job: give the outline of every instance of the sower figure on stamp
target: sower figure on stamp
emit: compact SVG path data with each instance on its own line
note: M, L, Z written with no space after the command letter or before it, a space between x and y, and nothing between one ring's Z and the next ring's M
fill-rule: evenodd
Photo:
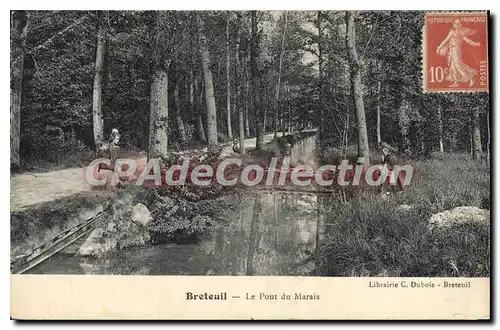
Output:
M449 87L456 87L460 83L469 83L469 86L473 86L477 72L477 71L465 63L463 57L463 41L472 46L477 47L481 45L480 42L474 42L468 37L476 32L474 29L462 28L460 20L458 18L453 21L453 25L447 36L439 45L436 50L438 54L447 57L448 67L448 73L446 77L446 80L452 83Z

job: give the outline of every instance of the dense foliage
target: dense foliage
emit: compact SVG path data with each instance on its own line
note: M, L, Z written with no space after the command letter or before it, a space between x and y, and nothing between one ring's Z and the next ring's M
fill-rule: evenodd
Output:
M105 138L115 126L122 132L122 143L126 148L148 150L150 88L153 68L160 53L162 61L169 60L169 149L185 147L183 139L191 145L205 143L206 124L204 87L195 21L191 12L164 12L159 25L156 12L116 11L30 11L26 38L22 96L21 127L21 160L25 163L36 161L58 162L65 155L93 149L92 122L92 93L97 35L100 26L107 39L103 83L103 110ZM219 141L228 139L226 62L229 57L230 78L231 128L234 134L238 129L238 108L244 111L246 135L256 134L256 124L262 121L266 131L299 129L308 126L320 127L321 122L325 122L323 138L326 148L344 150L356 141L356 122L351 92L345 42L345 12L306 12L257 12L258 87L255 91L251 88L250 55L252 40L250 12L240 12L241 20L237 20L237 12L202 12L214 83ZM402 148L425 153L439 149L439 121L437 108L441 106L444 150L471 150L473 113L478 110L483 152L486 148L489 101L487 94L456 95L450 94L431 95L421 93L421 41L423 12L382 12L360 12L356 19L356 43L361 63L363 90L370 146L376 146L377 107L380 111L381 139ZM177 103L173 94L176 87L180 96ZM199 115L205 128L199 131ZM251 98L250 93L258 93L258 98ZM236 48L239 56L236 67ZM230 49L227 57L226 41Z

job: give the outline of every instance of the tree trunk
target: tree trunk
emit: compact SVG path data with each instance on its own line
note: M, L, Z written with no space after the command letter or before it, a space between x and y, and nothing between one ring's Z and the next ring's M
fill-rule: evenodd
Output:
M179 95L179 81L177 81L175 85L174 92L174 100L176 109L175 116L177 127L179 132L179 136L181 141L182 148L186 148L188 143L185 129L184 124L182 117L181 103Z
M267 113L268 109L267 106L265 106L263 115L262 130L262 135L265 134L266 130L267 120ZM260 90L259 95L261 95L261 99L263 99L263 95L262 97L263 91L261 91ZM262 105L267 104L264 102L258 102Z
M195 104L195 92L196 94L195 87L195 81L194 74L192 68L191 69L189 75L189 106L191 114L191 120L196 123L197 119L198 116L197 111ZM195 124L195 134L198 139L199 137L199 133ZM191 63L192 67L193 63Z
M287 116L286 121L289 123L285 126L287 126L287 132L290 133L293 131L292 113L290 103L291 98L290 91L290 87L288 83L286 81L285 85L286 97L286 104Z
M245 103L245 135L249 137L251 134L250 130L249 117L250 116L248 100ZM247 85L247 87L247 92L249 88ZM249 93L246 93L246 95L249 95ZM247 84L248 86L249 84L247 81Z
M152 63L153 73L151 78L150 99L150 111L149 134L149 142L148 159L159 158L164 160L168 158L168 135L169 131L168 122L168 74L170 67L171 60L162 52L157 52L153 54ZM156 35L161 29L161 25L166 18L161 14L157 12L155 20L156 20L154 29ZM152 41L155 42L154 38Z
M150 104L150 120L149 143L149 158L167 158L168 136L168 78L167 69L157 68L154 72L151 85Z
M377 133L377 145L380 145L381 141L381 83L382 82L378 81L377 86L377 105L376 109L377 113L377 125L376 129Z
M355 42L356 40L355 34L354 17L357 13L348 11L346 13L346 41L349 64L351 84L354 102L355 103L356 115L358 126L358 157L364 157L366 162L369 162L369 149L367 129L362 91L360 65L358 59Z
M192 78L190 78L184 82L184 86L186 93L187 105L185 113L182 117L184 118L184 122L188 122L189 123L193 122L194 118L194 108L193 104L194 94L192 80ZM186 135L188 142L190 139L190 131L189 133L187 128L186 131Z
M401 134L403 138L403 144L404 150L408 149L410 145L409 133L410 129L410 125L411 125L409 116L408 115L410 111L410 105L408 101L403 97L402 98L398 113L398 121L400 128Z
M250 123L249 115L249 111L250 105L249 107L250 101L250 79L248 67L249 60L245 58L245 67L244 65L245 71L245 133L248 138L250 135L250 128L249 121Z
M199 13L196 13L197 25L201 59L202 68L205 84L205 96L207 111L207 136L209 147L218 146L217 131L217 116L213 82L210 66L210 57L206 39L204 32L204 23Z
M28 14L24 11L11 11L10 48L11 48L10 63L10 122L10 160L11 166L20 167L20 138L22 83L23 74L25 43L26 36L28 25Z
M318 65L319 81L318 92L319 90L318 96L319 94L318 100L320 109L319 138L320 146L323 151L325 137L325 122L323 102L323 54L322 56L323 50L322 39L323 32L321 22L322 24L321 17L321 11L318 11L317 16L318 40Z
M241 32L240 34L241 22L241 15L237 12L236 35L236 39L235 62L235 69L236 95L236 100L239 100L241 95L240 68L239 57L240 59L240 40ZM238 104L236 109L236 101L235 103L235 110L237 109L238 113L239 133L240 154L245 154L245 142L244 144L245 137L244 116L242 104Z
M198 88L198 82L196 78L195 83L195 89L200 92L199 93L197 93L198 97L197 101L196 122L196 129L198 137L202 143L207 143L207 141L204 127L203 122L203 92L204 88L203 83L201 81Z
M279 60L278 77L276 88L275 104L274 119L274 137L276 140L277 136L278 128L279 106L279 102L281 82L281 77L283 61L284 51L284 45L286 37L287 27L288 18L287 11L285 11L284 16L284 25L282 38L281 43L281 47Z
M439 149L441 153L444 153L443 133L443 127L442 112L441 105L439 105L437 106L438 110L438 115L439 133Z
M291 108L291 106L289 102L288 105L288 133L290 133L294 132L295 127L294 126L293 118ZM287 86L287 92L289 92L289 86ZM290 96L288 93L289 97L289 100L288 100L290 103Z
M100 27L98 32L97 41L96 57L95 62L95 67L93 91L93 103L92 107L93 111L93 126L94 142L97 149L103 142L104 129L103 128L102 99L102 85L104 66L104 60L106 48L106 38L104 29Z
M192 111L194 117L193 122L194 120L195 137L200 141L205 142L207 140L203 141L204 138L203 126L200 130L199 121L200 117L201 119L200 108L199 103L197 99L198 97L198 82L194 75L192 71L191 72L190 95L190 103Z
M481 137L480 126L479 109L475 108L473 110L472 122L473 136L473 159L476 160L481 160L482 150Z
M285 80L284 86L284 90L285 94L284 97L284 101L282 113L282 136L283 138L286 134L287 124L287 120L288 108L287 110L288 102L288 94L289 90L288 89L288 85L286 81Z
M342 156L345 158L347 155L347 150L349 143L350 118L349 104L349 100L346 91L344 91L345 109L345 119L343 119L343 127L340 148L342 151Z
M251 16L251 59L250 63L251 69L252 87L253 111L255 116L256 122L256 150L262 150L263 146L263 127L261 127L261 111L259 110L261 105L258 101L258 86L259 80L258 69L257 65L259 54L259 44L257 28L257 18L256 11L252 11Z
M470 154L473 159L474 155L474 146L473 137L472 118L469 122L468 129L469 127L469 133L470 139L469 137L470 149Z
M227 92L227 123L228 139L233 140L232 128L231 121L231 96L230 73L230 44L229 40L230 34L229 35L230 15L231 14L228 10L227 16L226 29L226 70Z
M202 143L207 143L207 140L205 132L203 123L203 119L201 114L202 113L198 114L197 124L199 135L199 137Z

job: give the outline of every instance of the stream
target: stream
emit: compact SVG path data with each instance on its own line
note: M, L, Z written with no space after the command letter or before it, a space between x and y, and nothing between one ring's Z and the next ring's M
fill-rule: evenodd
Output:
M320 244L324 227L323 212L319 211L317 196L309 195L274 193L262 193L244 200L239 211L228 214L228 223L205 233L195 242L183 243L169 243L128 248L97 258L77 256L73 253L63 252L58 253L28 271L27 274L91 274L122 275L275 275L307 275L314 271L315 265L312 255Z

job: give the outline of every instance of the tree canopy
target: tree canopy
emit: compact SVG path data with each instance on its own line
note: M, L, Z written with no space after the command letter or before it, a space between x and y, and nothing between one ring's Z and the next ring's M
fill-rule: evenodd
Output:
M169 150L216 141L227 142L231 136L240 137L237 130L245 129L244 136L265 132L298 130L308 127L320 127L323 146L341 151L357 142L359 125L355 110L356 104L349 76L353 69L359 72L362 98L364 102L369 148L375 148L379 139L401 148L423 153L440 150L441 140L445 151L468 151L472 150L474 126L479 127L480 152L486 150L489 94L426 94L422 93L421 48L423 12L381 11L359 12L353 19L357 56L356 67L349 61L346 40L346 12L312 11L229 12L135 11L27 11L28 23L22 53L10 62L23 58L20 145L21 162L33 159L53 160L63 154L95 148L92 115L98 33L106 38L102 80L102 111L104 138L117 126L122 134L122 143L130 149L149 150L152 87L156 69L164 67L167 77L167 105L170 110L166 120ZM208 88L211 83L214 95L207 95Z

